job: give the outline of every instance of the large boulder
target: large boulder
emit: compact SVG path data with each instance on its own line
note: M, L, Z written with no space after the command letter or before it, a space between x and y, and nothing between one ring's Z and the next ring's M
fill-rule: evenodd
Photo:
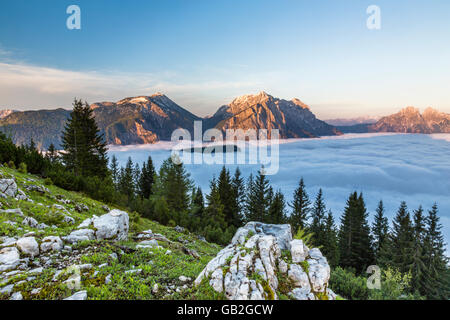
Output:
M2 193L8 197L15 197L16 194L18 189L16 182L15 183L14 179L0 179L0 193Z
M97 218L93 220L93 224L95 231L96 229L95 235L98 240L105 239L125 240L128 238L129 222L129 217L127 213L120 210L114 209L108 213Z
M228 300L261 300L278 299L280 294L299 300L334 299L335 297L327 288L330 275L330 269L326 259L317 248L309 250L301 240L293 240L288 225L271 225L254 222L250 222L236 232L231 243L217 254L207 265L194 282L196 286L200 285L206 281L206 285L210 285L216 292L223 293Z
M65 242L75 243L79 241L96 239L99 240L107 239L116 240L125 240L128 238L129 222L129 217L126 212L115 209L100 217L94 216L85 220L78 226L79 230L76 230L67 236L62 238Z
M258 222L248 222L245 226L238 229L231 242L232 244L241 243L245 240L244 239L250 235L259 234L266 235L270 235L274 236L277 240L280 249L284 250L290 248L290 242L292 239L291 225L287 224L278 225L274 224L266 224Z
M16 247L6 247L0 250L0 272L1 272L14 269L19 265L20 261L20 256L19 252Z
M33 237L24 237L19 239L18 238L16 245L22 253L26 255L30 255L32 257L39 255L39 246L35 238Z

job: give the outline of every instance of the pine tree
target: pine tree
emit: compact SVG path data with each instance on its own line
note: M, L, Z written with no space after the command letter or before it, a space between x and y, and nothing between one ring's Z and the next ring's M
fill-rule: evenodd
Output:
M153 186L155 181L155 177L156 173L153 164L152 158L149 156L147 160L147 163L144 162L142 168L139 183L140 196L144 199L148 199L153 193Z
M241 172L238 166L237 168L231 182L232 186L233 194L233 225L236 227L241 227L243 219L243 214L245 198L245 189L244 180L241 176Z
M387 240L389 228L389 223L387 217L385 217L385 211L383 201L382 203L381 199L376 210L376 213L372 227L372 232L374 236L374 250L375 258L377 265L379 262L380 254L382 247L387 245Z
M325 230L324 226L325 222L326 208L325 203L323 197L323 192L320 188L317 195L312 209L311 210L311 215L312 221L310 226L309 231L313 233L312 240L315 246L320 247L324 245L325 241Z
M207 196L207 207L205 208L204 221L205 226L204 231L205 236L208 241L219 243L224 243L229 239L225 239L224 235L227 225L225 220L224 207L220 200L220 196L218 188L216 179L214 177L210 184L210 192Z
M341 227L339 233L339 246L340 252L339 261L341 267L348 268L352 268L359 273L364 272L368 266L372 264L374 260L374 256L371 243L370 228L367 221L368 215L362 194L358 195L356 191L349 196L341 221Z
M268 210L268 214L267 218L265 222L267 223L276 224L282 224L286 223L287 219L285 211L286 204L284 199L284 195L282 194L280 190L275 193Z
M412 267L413 261L412 259L414 251L414 231L406 203L402 202L399 208L396 216L393 223L392 245L395 250L393 253L393 266L397 268L400 272L405 273L410 272Z
M305 187L303 178L301 178L298 188L294 192L293 202L290 206L292 210L290 217L290 223L295 234L299 228L305 229L306 227L307 220L310 209L310 201Z
M259 170L257 178L253 180L252 174L249 178L247 190L246 205L246 221L254 221L265 222L267 217L270 204L272 200L273 192L272 188L269 184L269 182L263 173L263 170Z
M189 208L189 195L193 185L192 181L190 179L190 174L187 173L183 163L174 163L170 157L169 159L165 160L161 166L159 174L161 193L165 198L172 214L180 216L186 213Z
M338 265L339 257L337 230L335 224L333 215L330 209L325 220L325 226L324 230L325 230L324 244L322 248L322 252L327 259L331 267L335 267Z
M217 184L218 191L220 200L223 206L223 211L227 225L233 225L235 218L235 209L236 202L230 175L229 171L223 166L218 179Z
M119 164L117 159L115 155L113 155L111 159L110 169L113 182L116 187L116 189L118 188L119 178Z
M425 263L427 267L427 271L424 284L424 293L428 299L443 299L448 300L450 297L449 269L447 265L448 263L448 259L445 254L445 244L443 236L441 232L442 226L439 220L437 204L434 204L431 210L428 211L428 215L426 219L425 252Z
M134 171L133 167L134 167L131 157L129 157L126 164L125 168L121 168L119 178L119 192L127 197L128 204L129 203L134 199L135 193L135 188L133 171Z
M62 139L62 146L64 150L62 154L62 158L66 168L78 176L93 176L106 177L108 173L107 163L108 164L106 143L96 123L92 110L88 104L75 99L73 106L73 110L64 128Z
M424 249L425 241L425 218L423 214L423 209L421 205L417 210L414 211L414 250L412 259L411 282L411 286L413 290L412 294L416 291L421 294L425 294L425 279L427 276L427 267L425 263L425 247Z

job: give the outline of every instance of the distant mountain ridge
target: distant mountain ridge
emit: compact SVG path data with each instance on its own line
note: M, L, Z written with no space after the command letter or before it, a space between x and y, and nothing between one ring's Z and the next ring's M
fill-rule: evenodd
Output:
M421 114L418 108L412 107L406 107L397 113L380 118L376 123L370 124L358 124L347 126L337 126L338 129L345 133L356 133L379 132L415 133L427 134L438 133L450 133L450 114L441 112L429 107Z
M316 118L307 105L295 98L289 101L272 97L264 92L255 95L247 95L236 98L229 105L223 106L210 118L202 118L195 115L180 106L163 94L159 93L149 96L129 97L116 102L99 102L91 104L96 121L108 144L124 145L154 143L158 141L169 141L174 130L178 128L184 128L193 133L194 121L202 121L204 130L215 127L221 130L232 129L268 129L269 133L274 129L280 129L280 138L314 137L341 134L336 128ZM59 149L61 142L61 133L71 111L63 109L15 112L0 119L0 130L10 135L15 143L20 144L28 143L32 137L38 147L45 149L52 143Z
M91 104L98 125L108 144L124 145L152 143L159 141L169 141L174 130L178 128L185 128L192 133L194 121L203 121L203 129L216 128L224 132L228 129L267 129L270 135L271 130L278 129L281 138L308 138L346 133L384 132L423 133L450 133L450 115L428 107L422 115L417 108L408 107L395 114L384 117L372 124L360 123L350 126L334 126L316 118L308 106L298 99L287 100L276 98L264 92L253 95L246 95L235 98L232 102L219 108L213 116L206 118L198 117L177 104L160 92L149 96L130 97L114 102L99 102ZM4 112L5 116L0 118L0 130L10 136L16 144L28 144L32 137L39 149L47 149L52 142L58 149L61 144L61 134L72 110L60 109Z

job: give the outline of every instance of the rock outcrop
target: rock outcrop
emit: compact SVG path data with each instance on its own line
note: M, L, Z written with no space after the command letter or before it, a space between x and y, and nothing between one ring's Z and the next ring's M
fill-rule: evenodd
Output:
M300 240L292 240L290 225L271 225L254 222L250 222L236 232L230 245L221 250L215 258L210 261L194 282L198 285L209 285L216 291L224 294L228 300L261 300L278 299L281 295L300 300L334 299L335 295L328 287L328 282L330 275L330 268L326 259L317 248L310 249Z

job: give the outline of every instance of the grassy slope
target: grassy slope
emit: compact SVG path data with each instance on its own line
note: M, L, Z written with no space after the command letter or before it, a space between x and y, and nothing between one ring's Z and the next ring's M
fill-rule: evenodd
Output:
M36 261L46 256L54 261L51 267L36 276L23 272L9 278L0 277L0 287L15 283L13 292L20 291L25 299L59 299L64 298L80 290L87 290L89 299L211 299L221 298L203 285L198 289L192 289L192 282L205 266L217 253L221 248L217 245L198 240L194 234L176 232L173 228L163 226L155 222L140 217L136 214L130 213L130 225L129 240L137 232L150 229L155 233L161 233L174 243L158 242L163 248L127 250L123 247L133 249L137 243L131 240L116 243L107 241L87 241L72 246L73 251L59 254L42 254L34 259ZM25 215L35 218L38 222L57 227L39 230L21 225L23 218L13 214L0 213L0 236L12 236L19 237L30 231L35 232L35 236L39 243L42 238L49 235L63 236L69 234L85 219L95 214L99 216L106 213L102 208L103 203L91 199L79 193L69 192L54 186L46 186L51 193L42 194L25 190L24 186L28 184L44 185L44 181L38 177L20 173L1 166L0 173L4 178L15 177L17 184L34 202L20 201L10 198L0 200L0 209L20 208ZM81 289L71 290L63 283L71 274L62 274L56 281L52 281L56 271L64 266L89 263L94 267L83 272L81 276ZM53 204L62 204L75 220L73 225L62 222L62 216L59 210L52 208ZM188 241L185 247L196 250L200 256L198 260L182 252L180 244L184 239ZM85 204L90 208L87 212L77 213L74 208L76 203ZM192 278L186 289L178 279L181 275ZM65 199L71 200L70 204L61 203L56 199L60 195ZM132 269L143 269L140 273L124 273ZM159 287L158 293L152 293L152 288L157 283ZM119 256L118 261L109 256L113 252ZM32 289L42 288L39 293L31 294ZM106 285L105 278L111 274L111 281ZM97 268L103 263L108 263L107 267ZM12 226L5 221L17 222ZM0 294L0 299L7 297ZM171 254L165 254L168 249Z

